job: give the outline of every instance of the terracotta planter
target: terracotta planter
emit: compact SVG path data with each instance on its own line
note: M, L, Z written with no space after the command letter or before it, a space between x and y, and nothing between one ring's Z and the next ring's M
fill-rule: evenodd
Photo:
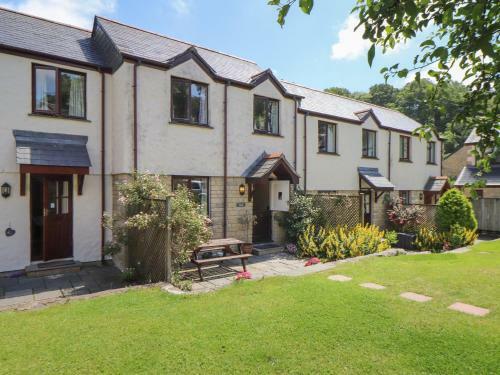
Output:
M242 253L247 254L252 254L253 248L253 244L251 243L246 243L241 245L240 244Z
M397 248L401 248L407 250L416 250L414 242L416 238L416 234L402 233L397 233L398 242L397 242L396 246Z

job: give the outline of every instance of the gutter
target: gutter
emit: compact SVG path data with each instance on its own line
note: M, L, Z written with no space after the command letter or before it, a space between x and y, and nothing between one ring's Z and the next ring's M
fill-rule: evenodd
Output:
M105 144L106 140L105 123L106 114L105 109L105 97L106 93L105 88L105 73L101 71L101 217L103 217L105 212L106 207L105 172ZM101 262L104 263L105 259L104 251L105 241L105 230L104 226L101 226Z
M137 72L140 62L135 62L133 69L133 168L134 172L137 172L138 166L137 147L138 147L137 114Z
M228 108L228 89L229 81L224 84L224 118L223 123L224 133L223 148L223 237L226 238L227 236L227 191L228 157L228 118L227 114Z
M308 112L304 112L304 161L304 167L303 171L304 177L303 176L304 182L304 192L308 191L307 190L307 124L307 120Z

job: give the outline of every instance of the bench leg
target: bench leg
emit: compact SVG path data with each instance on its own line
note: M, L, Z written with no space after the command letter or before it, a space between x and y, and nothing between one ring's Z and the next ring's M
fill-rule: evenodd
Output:
M200 279L200 281L204 281L202 274L201 268L200 265L197 265L199 275Z
M241 259L243 270L244 272L248 271L246 269L246 260L243 258Z

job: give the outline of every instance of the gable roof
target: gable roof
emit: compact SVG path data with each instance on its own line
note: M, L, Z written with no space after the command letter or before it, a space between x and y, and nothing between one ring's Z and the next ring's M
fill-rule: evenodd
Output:
M0 8L0 49L7 49L15 52L26 53L65 60L67 61L95 67L105 67L104 62L91 36L91 31L72 26L55 22L3 8Z
M480 176L476 175L481 171L477 168L472 166L465 166L462 170L455 183L455 186L463 186L466 184L471 184L478 181L485 181L487 187L500 187L500 165L491 165L491 171L487 173L484 173Z
M264 152L242 175L250 181L256 181L269 178L272 173L276 174L281 179L288 180L294 184L298 184L299 180L299 176L291 165L282 153L274 153L268 154Z
M432 177L429 177L424 187L424 191L435 192L441 192L444 188L449 187L448 178L447 176L436 176Z
M191 48L195 48L200 57L213 69L217 76L227 79L249 84L254 76L263 70L254 62L188 43L175 39L140 29L98 16L94 19L103 29L108 36L114 43L119 52L125 57L135 58L159 64L166 64L177 56L185 52Z

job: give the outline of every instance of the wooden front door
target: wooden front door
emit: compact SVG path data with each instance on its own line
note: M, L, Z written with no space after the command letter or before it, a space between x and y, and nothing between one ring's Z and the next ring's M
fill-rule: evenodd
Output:
M371 215L372 203L372 199L371 190L365 190L363 195L363 200L364 224L371 224L372 219Z
M72 202L72 175L63 175L59 176L45 176L43 179L43 261L71 257L73 253L73 242L72 231L73 227Z
M255 218L253 229L252 243L259 243L270 242L272 237L271 232L271 212L269 209L269 184L268 180L263 182L255 183L253 189L253 214Z

